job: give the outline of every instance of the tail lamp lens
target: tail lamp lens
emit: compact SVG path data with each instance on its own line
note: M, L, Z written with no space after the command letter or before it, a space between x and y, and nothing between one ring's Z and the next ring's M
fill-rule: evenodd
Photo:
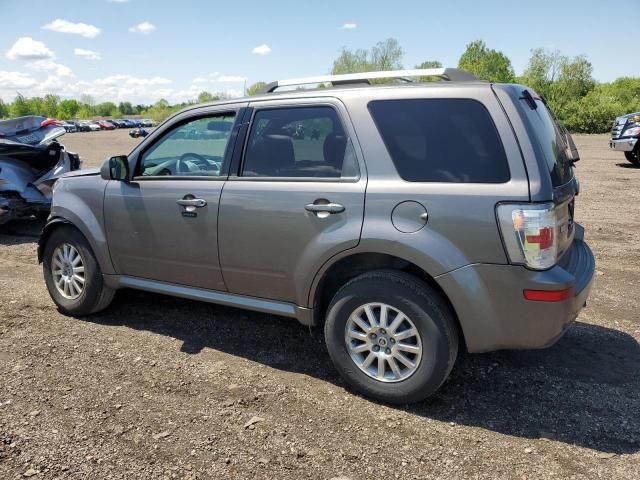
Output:
M510 263L521 264L533 269L542 270L552 267L556 263L558 251L557 230L557 222L555 209L552 203L545 204L503 204L498 206L497 211L499 222Z

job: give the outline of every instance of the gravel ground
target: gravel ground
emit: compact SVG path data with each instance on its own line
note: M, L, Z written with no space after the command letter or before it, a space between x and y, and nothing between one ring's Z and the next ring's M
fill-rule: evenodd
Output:
M287 319L133 291L120 291L112 307L100 314L79 320L59 315L48 295L35 256L38 224L24 221L0 230L0 478L118 478L321 478L563 478L640 479L640 306L636 296L640 286L640 169L631 168L622 155L608 152L606 136L576 136L582 158L577 169L582 187L575 212L598 259L598 276L589 304L574 327L552 348L540 351L461 355L449 380L432 399L406 408L391 408L351 394L331 368L320 330L309 330ZM137 141L120 131L66 135L63 143L83 156L86 166L99 165L106 156L129 151Z

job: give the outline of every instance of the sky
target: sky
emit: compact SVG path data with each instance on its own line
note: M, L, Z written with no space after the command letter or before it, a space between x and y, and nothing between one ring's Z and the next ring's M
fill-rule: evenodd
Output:
M404 49L403 66L409 69L426 60L439 60L446 66L455 67L467 43L482 38L488 46L504 52L511 60L517 75L524 71L532 48L557 49L569 56L585 54L592 63L597 81L609 81L621 76L640 76L640 56L634 36L639 32L640 0L614 2L598 0L541 0L526 3L493 0L419 1L336 0L307 1L127 0L0 0L0 99L12 100L18 92L28 97L53 93L65 98L76 98L89 93L96 101L126 101L148 104L165 97L172 104L195 98L203 90L237 96L242 94L245 83L327 74L342 48L371 48L376 42L394 36Z

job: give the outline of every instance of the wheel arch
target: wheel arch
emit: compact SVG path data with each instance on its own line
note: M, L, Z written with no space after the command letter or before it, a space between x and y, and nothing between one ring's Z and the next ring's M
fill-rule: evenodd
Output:
M45 248L47 242L54 230L62 226L67 225L75 227L72 223L65 219L60 217L56 217L48 221L43 228L38 240L37 255L38 262L40 265L43 261L44 252Z
M37 252L38 262L42 264L46 244L53 232L62 227L69 226L77 230L87 241L103 274L109 274L114 273L108 250L106 247L106 241L94 238L90 233L96 229L91 229L89 226L78 221L74 221L64 216L54 216L47 222L40 235L38 242ZM100 249L101 244L105 250Z
M448 296L432 275L411 261L401 257L384 253L374 252L358 252L337 259L330 264L325 266L318 274L309 294L309 304L313 311L314 323L320 324L325 316L327 308L331 300L340 287L350 280L364 273L375 270L388 269L402 271L412 275L426 283L438 293L448 306L454 318L461 341L466 346L462 327L456 311Z

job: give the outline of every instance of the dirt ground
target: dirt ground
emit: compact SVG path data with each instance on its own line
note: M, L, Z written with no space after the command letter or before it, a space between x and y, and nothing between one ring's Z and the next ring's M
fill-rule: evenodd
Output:
M292 320L133 291L119 291L112 307L100 314L78 320L59 314L48 296L35 255L38 224L25 221L0 230L0 479L35 478L60 479L203 478L313 479L540 478L640 478L640 241L640 169L632 168L619 153L609 153L606 136L576 136L582 159L576 168L582 187L575 213L597 258L598 277L588 306L565 337L549 350L460 356L451 377L431 400L409 407L395 408L375 403L349 392L332 368L319 330L308 330ZM66 135L62 142L82 155L86 166L96 166L109 155L128 152L137 141L120 131Z

